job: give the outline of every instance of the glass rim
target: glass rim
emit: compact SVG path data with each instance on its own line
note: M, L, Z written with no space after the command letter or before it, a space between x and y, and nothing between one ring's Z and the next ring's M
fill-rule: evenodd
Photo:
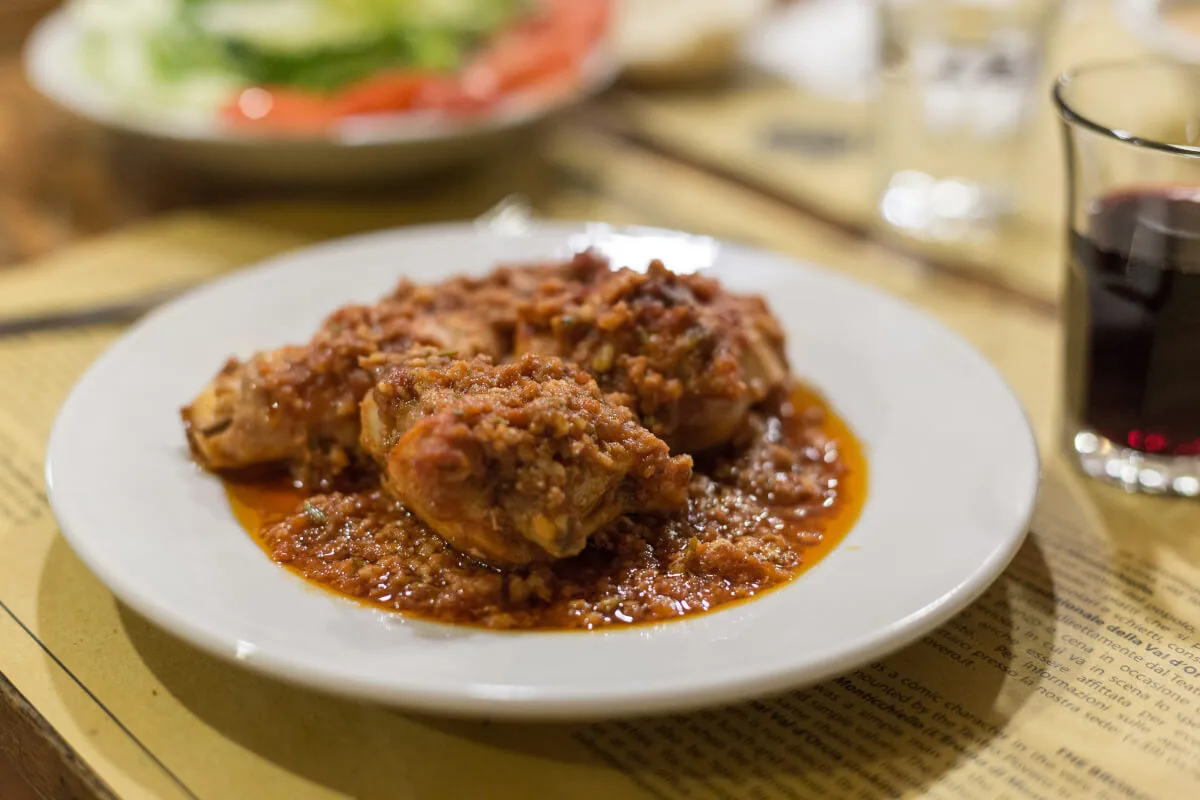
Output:
M1200 74L1200 65L1184 64L1160 57L1144 57L1093 62L1066 70L1056 79L1052 94L1056 108L1064 121L1080 126L1108 138L1137 147L1190 158L1200 158L1200 146L1173 144L1136 135L1128 131L1100 123L1077 110L1065 95L1073 82L1095 74L1137 67L1149 67L1167 70Z

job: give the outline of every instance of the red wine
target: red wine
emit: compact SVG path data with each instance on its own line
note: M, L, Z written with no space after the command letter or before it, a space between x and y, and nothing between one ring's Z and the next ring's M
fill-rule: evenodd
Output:
M1065 306L1067 341L1067 407L1075 421L1121 446L1149 453L1184 456L1200 454L1200 191L1200 187L1116 194L1092 204L1086 233L1074 232Z

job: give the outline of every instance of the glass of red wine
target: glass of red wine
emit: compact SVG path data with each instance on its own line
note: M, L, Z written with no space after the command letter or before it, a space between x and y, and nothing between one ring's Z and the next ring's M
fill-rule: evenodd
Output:
M1117 484L1132 492L1200 497L1200 68L1164 62L1140 61L1089 66L1062 76L1053 94L1063 122L1066 153L1070 247L1063 310L1066 330L1064 444L1068 455L1088 474Z

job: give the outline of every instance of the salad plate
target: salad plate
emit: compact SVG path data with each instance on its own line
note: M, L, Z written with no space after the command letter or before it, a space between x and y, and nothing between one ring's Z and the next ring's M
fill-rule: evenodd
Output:
M25 72L34 88L63 108L135 143L140 151L223 176L279 182L348 183L397 179L496 154L572 105L608 87L618 71L608 43L608 0L538 0L465 0L453 3L398 0L164 0L77 0L45 18L28 38L24 55ZM428 8L460 9L434 26Z
M52 506L69 544L92 572L132 609L199 648L264 674L362 700L436 712L503 717L584 718L690 709L802 686L851 670L920 638L976 599L1007 565L1025 536L1040 477L1038 452L1022 408L996 370L971 345L909 305L813 265L719 240L657 230L537 222L515 236L466 223L402 229L321 244L202 287L137 324L84 375L60 411L48 448L47 483ZM841 543L793 581L748 600L680 619L591 630L499 630L433 621L366 605L317 587L271 561L235 517L221 479L196 467L178 412L227 358L306 339L334 305L379 299L401 279L430 284L454 274L483 277L500 264L538 263L588 249L642 269L652 259L718 279L733 292L764 294L784 330L791 369L818 389L861 439L870 476L862 512ZM150 364L156 380L143 380Z

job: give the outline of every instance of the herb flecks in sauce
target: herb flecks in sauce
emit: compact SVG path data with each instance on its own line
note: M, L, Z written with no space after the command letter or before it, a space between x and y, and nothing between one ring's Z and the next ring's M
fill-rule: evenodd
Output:
M434 620L499 628L561 628L584 629L660 621L704 612L787 583L834 548L854 524L866 494L866 465L859 443L848 428L815 393L800 387L774 409L754 413L745 433L732 445L698 459L686 511L674 517L622 517L596 536L591 545L577 557L502 572L457 552L401 506L378 489L307 496L288 485L229 484L229 494L238 517L275 561L332 590L387 609Z

